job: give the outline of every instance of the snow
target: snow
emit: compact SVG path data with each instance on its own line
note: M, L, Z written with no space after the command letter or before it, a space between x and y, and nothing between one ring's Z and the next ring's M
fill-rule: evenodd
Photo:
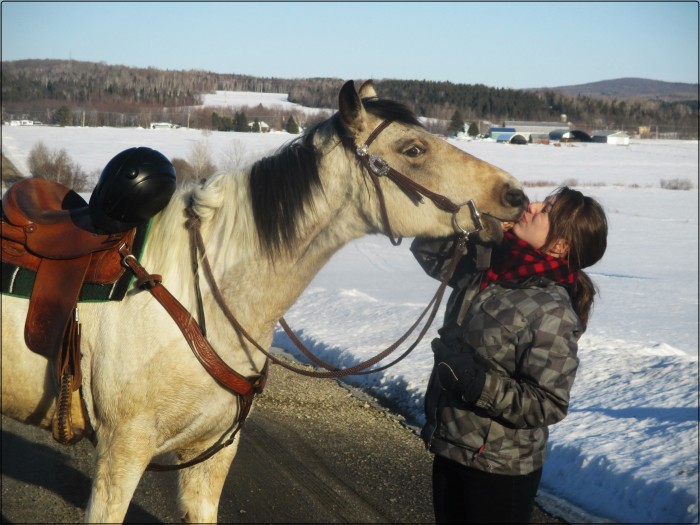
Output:
M698 522L698 141L632 141L628 147L596 144L514 146L483 141L450 141L456 146L511 172L522 181L548 185L525 188L532 200L542 199L558 184L570 184L599 199L608 214L610 232L606 257L588 271L600 290L589 328L580 341L581 365L572 394L568 418L553 427L538 501L577 522L664 523ZM394 248L384 236L369 236L346 245L320 272L285 317L306 344L322 358L344 367L359 363L387 347L413 323L437 289L438 283L425 276L408 251L410 238ZM186 158L198 142L208 147L215 163L225 162L234 150L240 162L265 155L293 137L283 132L264 134L205 132L187 129L167 130L3 126L2 150L25 174L28 152L40 140L51 149L63 149L87 172L97 174L111 157L127 147L145 145L159 150L168 156ZM442 306L437 319L418 348L407 358L386 371L349 381L385 402L415 426L423 422L422 401L432 363L429 341L434 337L444 310ZM228 93L205 98L205 105L287 104L285 95ZM692 191L661 190L661 180L691 180ZM303 360L280 329L273 343Z
M235 108L248 106L249 107L256 107L260 104L269 109L288 112L297 112L308 115L315 115L321 112L332 114L333 110L327 109L310 108L288 101L288 94L271 93L243 92L219 91L202 95L202 107L228 107Z

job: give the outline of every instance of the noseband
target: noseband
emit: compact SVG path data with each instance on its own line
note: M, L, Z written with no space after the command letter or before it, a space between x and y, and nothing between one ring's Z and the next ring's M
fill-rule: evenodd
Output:
M393 245L399 245L402 239L394 236L390 223L384 197L379 178L386 177L399 187L415 204L425 203L423 197L430 199L439 208L452 214L452 223L456 233L465 238L484 229L480 214L473 200L457 205L447 197L433 192L392 168L381 156L368 153L368 148L385 128L386 129L393 121L387 119L381 122L370 135L362 146L358 147L352 138L345 136L342 141L349 149L353 150L367 170L375 187L380 207L380 211L385 230ZM475 226L473 230L465 230L458 224L457 215L461 208L465 205L469 207Z

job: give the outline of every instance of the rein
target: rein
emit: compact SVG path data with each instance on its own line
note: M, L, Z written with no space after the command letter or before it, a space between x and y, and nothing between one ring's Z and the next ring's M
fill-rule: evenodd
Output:
M200 253L205 277L217 304L229 322L240 336L244 338L271 361L289 370L309 377L320 378L337 378L353 375L363 375L378 372L394 365L408 355L420 342L434 319L436 315L446 288L464 252L462 248L466 240L465 236L460 238L460 244L443 279L436 293L414 324L397 341L375 356L361 363L345 369L339 369L317 357L303 344L289 327L283 317L279 319L280 324L297 348L312 361L327 371L325 372L311 371L292 366L278 359L264 348L244 329L226 303L213 274L205 249L200 230L200 220L190 205L185 211L189 218L187 224L190 235L192 248ZM429 317L415 341L399 358L388 364L378 368L368 370L366 369L384 359L396 350L410 335L414 331L432 307ZM201 302L201 293L197 285L198 302Z

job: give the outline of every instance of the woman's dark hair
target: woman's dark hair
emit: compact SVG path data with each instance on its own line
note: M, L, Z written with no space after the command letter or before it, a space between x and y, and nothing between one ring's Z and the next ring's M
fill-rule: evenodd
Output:
M568 262L570 266L578 272L577 279L569 291L573 307L586 328L596 292L595 286L583 269L593 265L601 259L606 251L608 227L606 215L602 207L596 200L568 187L560 187L551 194L552 207L549 213L550 229L546 245L557 239L565 239L569 244Z

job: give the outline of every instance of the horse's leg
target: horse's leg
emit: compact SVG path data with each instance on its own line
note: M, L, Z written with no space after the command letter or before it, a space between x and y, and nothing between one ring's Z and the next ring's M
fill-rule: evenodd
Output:
M122 523L135 490L153 454L153 446L148 437L144 436L143 431L148 425L134 423L121 424L118 428L107 429L103 426L98 431L97 456L91 494L86 513L86 521L90 523Z
M237 450L240 437L240 433L231 445L221 450L205 461L186 469L179 471L179 503L182 519L188 523L216 523L217 519L219 503L224 483ZM189 454L181 456L183 460L188 460L198 454Z

